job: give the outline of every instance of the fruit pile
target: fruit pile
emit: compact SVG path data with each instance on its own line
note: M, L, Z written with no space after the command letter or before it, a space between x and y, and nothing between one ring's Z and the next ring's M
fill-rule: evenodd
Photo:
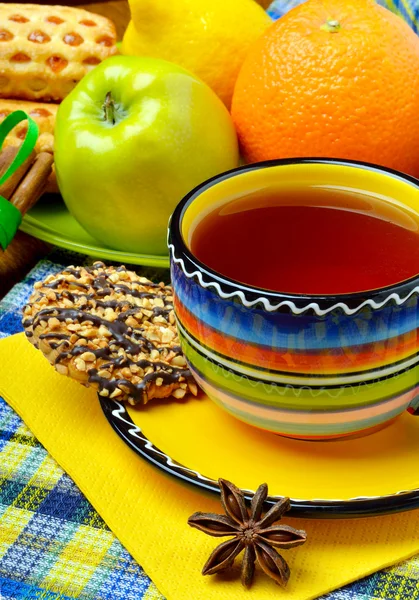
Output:
M0 60L7 63L0 78L0 97L10 96L28 99L61 101L55 129L55 163L60 191L69 209L85 229L108 246L125 251L161 255L166 254L166 226L173 208L184 195L205 179L238 165L240 153L246 162L289 157L331 157L372 162L419 177L419 38L403 20L372 0L307 0L274 23L256 0L130 0L131 20L121 42L121 56L106 57L116 52L111 33L93 31L99 17L88 13L82 18L52 14L56 7L32 5L33 14L23 14L22 5L0 4L0 13L8 10L0 31Z

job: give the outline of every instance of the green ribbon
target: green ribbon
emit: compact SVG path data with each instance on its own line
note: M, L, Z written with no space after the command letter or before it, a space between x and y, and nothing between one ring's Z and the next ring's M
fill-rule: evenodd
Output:
M22 165L32 152L37 142L39 131L36 122L23 111L19 109L7 116L0 125L0 151L6 137L14 127L24 120L28 120L28 129L25 138L14 159L3 175L0 179L0 186ZM22 216L19 210L0 194L0 246L4 251L12 240L22 220Z

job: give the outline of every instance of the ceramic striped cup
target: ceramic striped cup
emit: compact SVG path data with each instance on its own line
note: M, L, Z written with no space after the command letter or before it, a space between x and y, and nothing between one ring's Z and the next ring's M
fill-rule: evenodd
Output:
M413 208L419 207L419 182L401 174L367 164L325 159L293 159L255 164L239 168L211 179L192 191L176 208L169 227L169 243L176 318L183 350L196 380L209 397L235 417L257 427L287 436L310 440L327 439L371 432L389 422L406 410L415 413L419 403L419 349L418 345L419 309L418 304L419 276L396 285L367 292L329 296L290 295L257 289L236 282L208 268L195 258L189 248L192 233L199 220L216 206L282 177L308 178L325 183L349 184L360 191L389 194Z

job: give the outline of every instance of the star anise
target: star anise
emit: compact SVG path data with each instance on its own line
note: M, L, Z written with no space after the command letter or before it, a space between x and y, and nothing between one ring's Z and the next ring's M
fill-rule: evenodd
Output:
M244 550L244 555L241 568L241 581L245 587L250 587L254 573L256 560L267 575L274 579L276 583L285 586L290 576L290 571L287 562L276 552L275 548L287 549L303 544L306 540L306 533L302 530L298 530L286 525L274 525L290 508L290 498L283 498L271 507L262 518L263 506L268 494L267 484L260 485L251 500L250 511L246 506L243 492L230 482L219 478L219 485L221 493L221 501L226 515L196 512L188 520L188 524L209 535L217 537L233 536L233 538L217 546L210 556L203 568L202 575L208 575L217 573L232 566L236 557Z

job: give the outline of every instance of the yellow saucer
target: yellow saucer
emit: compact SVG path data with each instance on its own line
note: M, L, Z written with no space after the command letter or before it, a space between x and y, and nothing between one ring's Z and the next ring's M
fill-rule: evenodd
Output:
M125 406L101 400L105 413L114 428L130 445L149 460L174 475L206 489L218 489L216 482L219 477L227 478L245 490L254 491L261 482L268 482L270 495L288 496L292 499L294 512L307 516L328 517L374 515L419 507L419 472L417 468L419 453L419 419L406 413L382 430L362 438L322 442L310 442L284 438L249 426L230 416L204 396L183 401L155 401L144 408L128 408L128 415ZM129 427L129 416L139 429Z

